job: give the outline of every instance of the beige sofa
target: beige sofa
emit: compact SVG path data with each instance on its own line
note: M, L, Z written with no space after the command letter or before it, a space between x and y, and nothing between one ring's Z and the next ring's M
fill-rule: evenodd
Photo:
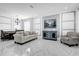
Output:
M68 32L67 35L61 37L61 38L60 42L65 44L69 46L70 48L70 46L74 46L74 45L78 46L79 42L79 33L73 32Z
M18 33L17 31L15 35L14 33L14 39L15 43L22 44L23 44L29 41L33 40L37 38L37 33L33 32L23 31L18 31Z

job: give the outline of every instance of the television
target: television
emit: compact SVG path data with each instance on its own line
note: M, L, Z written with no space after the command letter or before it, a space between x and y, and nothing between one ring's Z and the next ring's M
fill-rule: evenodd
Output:
M47 19L49 20L44 20L44 28L56 28L56 19Z

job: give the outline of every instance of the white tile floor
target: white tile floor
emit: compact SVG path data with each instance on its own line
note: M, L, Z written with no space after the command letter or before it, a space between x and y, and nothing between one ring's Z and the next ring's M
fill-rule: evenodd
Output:
M79 45L78 47L74 46L76 47L69 47L63 44L62 44L58 41L45 40L40 38L39 39L32 41L23 45L21 45L15 44L13 40L7 41L3 41L5 42L0 41L0 56L79 56Z

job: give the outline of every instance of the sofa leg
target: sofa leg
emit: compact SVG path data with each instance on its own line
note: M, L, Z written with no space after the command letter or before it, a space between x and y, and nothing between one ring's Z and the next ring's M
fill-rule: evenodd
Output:
M64 43L62 41L59 42Z
M68 45L69 47L74 46L78 46L78 44L73 44L75 45Z
M14 42L15 44L17 43L15 42Z
M75 45L78 46L78 44Z
M70 47L74 45L68 45Z

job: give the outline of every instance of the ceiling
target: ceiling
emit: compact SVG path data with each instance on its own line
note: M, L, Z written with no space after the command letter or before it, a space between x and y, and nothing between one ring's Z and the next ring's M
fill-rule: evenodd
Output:
M77 9L79 6L79 4L77 3L0 3L0 16L13 17L18 17L23 19L24 18L29 18L33 17L44 16L48 15L57 14L69 11L73 11Z

